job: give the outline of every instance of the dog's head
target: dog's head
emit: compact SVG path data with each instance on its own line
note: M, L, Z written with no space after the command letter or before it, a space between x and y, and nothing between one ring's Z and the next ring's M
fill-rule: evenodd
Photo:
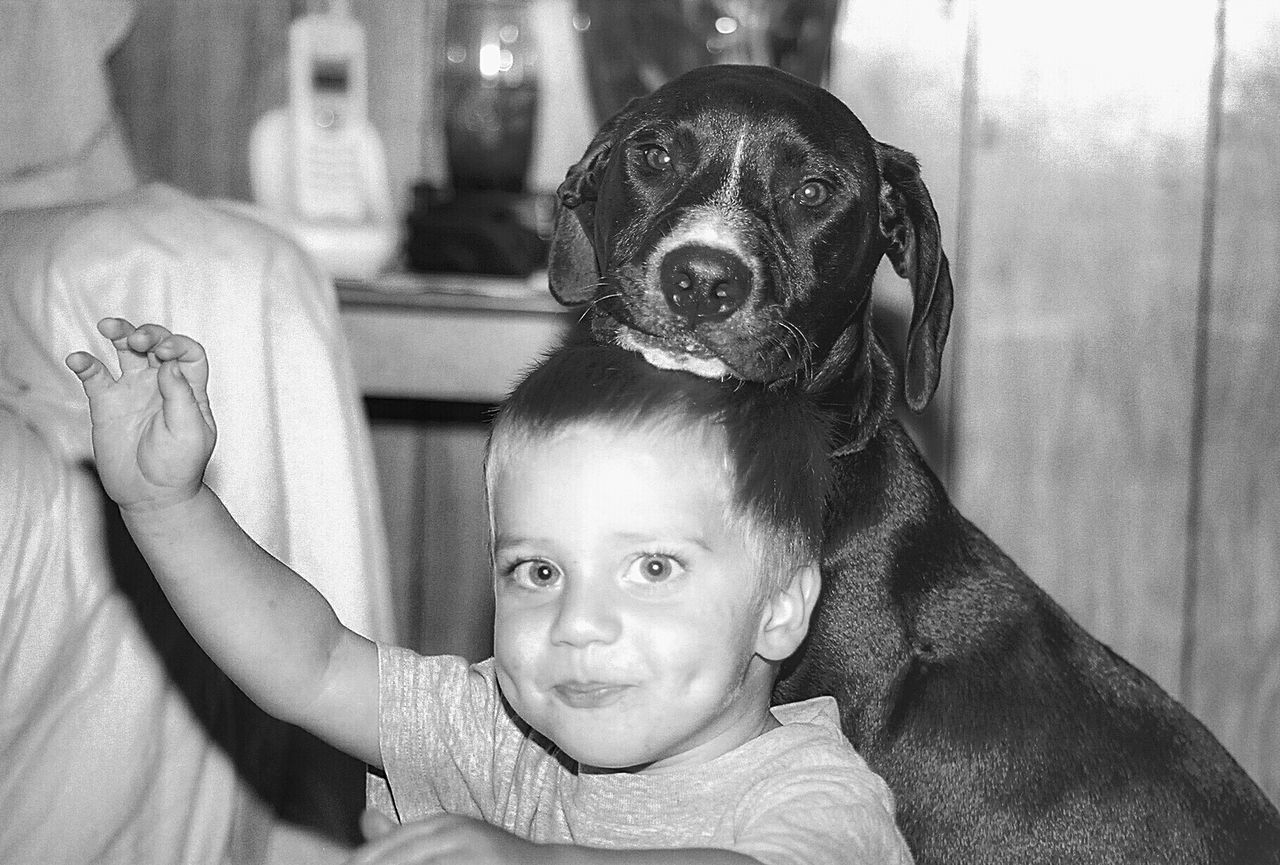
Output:
M936 389L952 303L952 286L935 211L912 155L872 139L855 115L832 94L783 72L765 67L720 65L697 69L634 101L605 123L558 190L559 204L549 266L552 292L564 304L590 303L595 336L641 352L655 365L761 382L788 381L821 393L840 393L862 422L887 405L888 361L870 333L870 286L878 263L885 254L913 288L914 306L904 367L906 401L915 410L924 408Z

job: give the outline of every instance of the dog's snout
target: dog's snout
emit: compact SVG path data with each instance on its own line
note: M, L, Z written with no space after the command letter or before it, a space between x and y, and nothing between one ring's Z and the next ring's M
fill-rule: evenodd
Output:
M751 272L739 257L728 251L698 244L688 244L677 247L666 254L661 261L659 278L666 301L673 311L694 323L722 320L733 314L745 301L751 291Z

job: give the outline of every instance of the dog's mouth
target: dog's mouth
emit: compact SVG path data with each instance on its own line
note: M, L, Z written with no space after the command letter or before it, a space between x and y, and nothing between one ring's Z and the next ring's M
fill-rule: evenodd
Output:
M659 338L624 324L619 325L613 341L620 347L640 353L648 363L658 368L685 371L704 378L721 379L732 376L734 372L723 360L707 348L691 338L679 345L673 345L670 340Z
M808 366L805 351L798 343L794 348L786 348L782 337L763 337L746 329L737 329L729 334L667 326L671 323L659 318L652 330L645 322L637 321L623 307L606 312L601 309L593 325L597 338L641 354L652 365L659 368L684 371L709 379L737 378L746 381L770 382L803 375ZM766 334L775 331L794 334L796 329L767 326L762 329Z

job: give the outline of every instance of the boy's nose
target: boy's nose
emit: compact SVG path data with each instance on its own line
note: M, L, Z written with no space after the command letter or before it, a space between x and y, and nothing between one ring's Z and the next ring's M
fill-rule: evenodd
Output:
M592 643L608 643L617 638L620 628L620 622L616 614L616 607L603 593L593 590L582 581L569 581L562 592L550 636L552 642L559 645L582 646Z

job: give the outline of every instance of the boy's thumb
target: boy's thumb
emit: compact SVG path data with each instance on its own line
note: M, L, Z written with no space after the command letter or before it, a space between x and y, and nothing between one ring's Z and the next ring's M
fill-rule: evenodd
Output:
M202 423L198 416L198 410L192 388L180 371L178 362L174 359L162 362L157 374L158 384L162 399L162 410L166 425L172 427L178 425L191 423L194 418Z
M374 809L366 809L360 814L359 825L365 841L374 841L392 832L396 827L396 823L380 812Z

